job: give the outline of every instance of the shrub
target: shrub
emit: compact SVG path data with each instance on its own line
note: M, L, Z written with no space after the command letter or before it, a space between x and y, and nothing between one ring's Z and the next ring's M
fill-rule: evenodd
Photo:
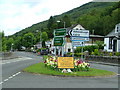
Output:
M82 53L75 53L74 55L78 57L79 57L84 54Z
M109 56L113 56L113 52L112 54L110 51Z
M100 54L98 49L95 49L94 51L94 55L100 55Z
M116 52L115 54L116 56L120 56L120 52Z
M102 41L97 41L95 42L99 48L100 49L104 49L104 42Z
M94 49L98 49L99 47L96 45L92 45L90 46L85 46L83 47L83 51L88 51L90 53L94 51ZM82 47L77 47L75 51L75 53L81 53Z

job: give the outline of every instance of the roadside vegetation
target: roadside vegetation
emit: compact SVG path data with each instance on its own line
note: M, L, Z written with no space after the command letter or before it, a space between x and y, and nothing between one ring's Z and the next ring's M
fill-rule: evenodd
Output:
M116 73L109 71L103 70L92 68L91 67L89 71L78 71L70 73L62 73L62 72L58 70L58 71L45 67L45 65L42 61L41 63L38 63L30 66L24 69L23 71L32 73L37 74L53 75L58 76L76 76L89 77L104 76L116 75Z

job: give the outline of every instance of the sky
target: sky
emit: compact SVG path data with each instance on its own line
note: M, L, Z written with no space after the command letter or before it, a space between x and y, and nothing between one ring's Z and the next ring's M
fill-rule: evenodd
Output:
M1 0L0 3L0 30L5 32L5 36L11 35L19 31L20 31L25 28L32 26L32 25L42 21L47 20L52 16L58 15L68 11L72 9L80 6L93 0Z

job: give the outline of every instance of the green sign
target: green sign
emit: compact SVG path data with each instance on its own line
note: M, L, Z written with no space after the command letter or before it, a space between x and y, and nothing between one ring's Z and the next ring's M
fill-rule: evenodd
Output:
M54 32L54 36L65 36L66 34L66 29L55 29Z
M54 46L62 46L64 41L63 39L65 38L62 37L54 37Z

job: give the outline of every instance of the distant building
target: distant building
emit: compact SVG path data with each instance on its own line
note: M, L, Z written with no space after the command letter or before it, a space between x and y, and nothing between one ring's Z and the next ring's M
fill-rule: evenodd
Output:
M104 50L110 52L120 52L120 23L116 25L114 30L111 32L106 36L105 37L104 41L105 47L104 45Z

